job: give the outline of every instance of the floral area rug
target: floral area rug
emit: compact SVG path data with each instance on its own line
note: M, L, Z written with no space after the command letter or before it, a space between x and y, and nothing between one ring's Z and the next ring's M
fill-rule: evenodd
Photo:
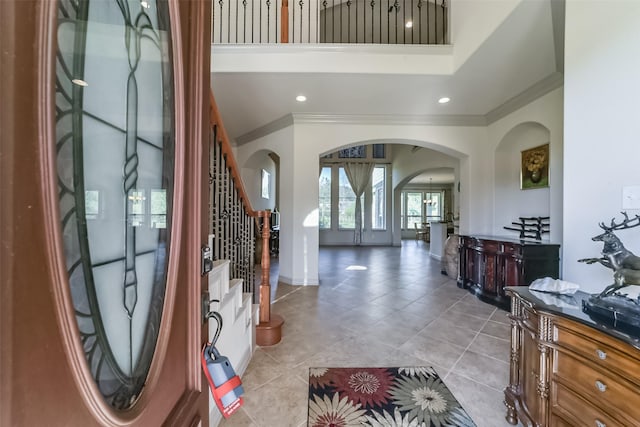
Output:
M407 367L403 368L310 368L309 383L308 427L341 427L360 426L383 427L449 427L475 427L475 424L439 377L432 367Z

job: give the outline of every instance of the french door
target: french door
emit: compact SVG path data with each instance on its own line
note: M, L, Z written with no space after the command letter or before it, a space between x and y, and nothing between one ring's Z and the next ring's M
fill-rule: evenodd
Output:
M209 44L210 1L189 0L11 0L0 2L0 22L3 38L1 187L2 260L1 331L1 397L0 425L23 426L109 426L208 425L208 391L199 366L199 352L208 335L201 317L201 295L206 284L201 274L200 246L206 242L206 168Z

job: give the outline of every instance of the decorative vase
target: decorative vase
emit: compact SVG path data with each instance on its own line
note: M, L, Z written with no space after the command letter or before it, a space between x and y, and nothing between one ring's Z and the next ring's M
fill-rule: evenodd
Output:
M541 180L542 176L541 170L540 169L536 169L532 171L531 170L530 178L533 183L537 183Z

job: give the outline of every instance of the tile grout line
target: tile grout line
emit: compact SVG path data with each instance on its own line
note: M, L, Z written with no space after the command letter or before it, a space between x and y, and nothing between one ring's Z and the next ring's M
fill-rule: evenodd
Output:
M495 312L497 308L490 314L488 319L484 322L480 329L476 332L474 337L470 342L462 353L457 359L452 366L452 367L447 375L447 376L452 372L459 362L469 349L480 333L489 321L489 319Z

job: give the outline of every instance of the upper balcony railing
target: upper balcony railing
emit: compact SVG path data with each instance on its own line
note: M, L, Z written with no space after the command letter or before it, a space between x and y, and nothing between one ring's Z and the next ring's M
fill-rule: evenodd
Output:
M447 0L291 0L212 0L212 43L219 44L298 43L353 43L386 44L448 44L448 33L449 9Z

